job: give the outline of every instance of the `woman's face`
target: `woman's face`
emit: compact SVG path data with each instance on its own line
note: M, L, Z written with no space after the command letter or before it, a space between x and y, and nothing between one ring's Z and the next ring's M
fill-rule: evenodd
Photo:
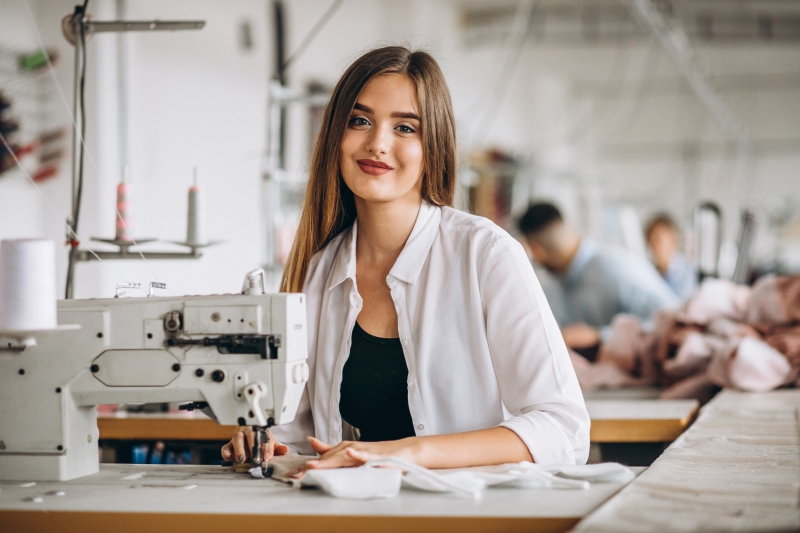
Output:
M421 190L423 166L423 151L420 130L421 126L415 89L410 79L402 74L383 74L375 77L366 84L357 99L342 141L340 170L346 184L358 199L368 202L390 202L402 199L417 202L421 201Z

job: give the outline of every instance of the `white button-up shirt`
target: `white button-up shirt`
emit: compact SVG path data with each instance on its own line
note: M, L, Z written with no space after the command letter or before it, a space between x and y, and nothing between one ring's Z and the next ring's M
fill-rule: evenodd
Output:
M446 207L442 208L423 202L412 233L387 278L398 319L398 330L408 370L408 403L417 436L456 433L503 426L517 433L537 463L564 464L585 463L588 456L590 423L579 385L561 335L536 276L519 242L489 220ZM352 331L362 306L356 279L356 222L312 258L304 288L307 298L310 378L294 422L273 429L276 439L302 453L313 453L305 438L307 434L334 445L342 440L342 421L339 404L343 368L350 352Z

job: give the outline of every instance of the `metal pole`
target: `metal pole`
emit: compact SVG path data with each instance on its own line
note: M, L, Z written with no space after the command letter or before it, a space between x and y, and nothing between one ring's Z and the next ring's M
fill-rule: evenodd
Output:
M128 148L128 69L127 36L123 31L116 35L117 43L117 79L118 101L118 117L119 123L118 127L119 141L119 158L120 168L124 169L129 165ZM116 0L116 13L118 21L126 19L126 0Z
M65 299L72 299L74 295L74 271L77 247L72 244L77 238L76 220L78 197L77 193L80 169L80 163L79 152L82 140L81 136L82 120L80 109L80 80L81 76L83 43L80 37L82 28L78 27L83 24L83 14L77 15L73 16L73 25L75 37L75 52L73 82L73 128L72 151L71 211L68 223L70 230L67 236L67 241L70 247L69 251L68 266L65 294Z

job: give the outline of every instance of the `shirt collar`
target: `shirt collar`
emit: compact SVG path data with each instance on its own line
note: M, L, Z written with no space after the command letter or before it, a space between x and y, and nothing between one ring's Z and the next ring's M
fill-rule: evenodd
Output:
M423 201L412 231L404 247L394 265L390 271L389 276L406 283L414 284L420 272L438 231L441 218L441 208ZM349 279L355 281L356 273L356 248L358 224L357 219L351 228L346 230L333 262L327 288L329 290Z
M566 273L562 276L562 280L567 284L573 284L579 280L586 266L589 262L597 253L597 245L592 239L586 238L582 238L578 249Z
M430 250L434 240L438 234L441 217L441 208L423 200L417 219L410 235L404 247L394 265L390 271L389 276L406 283L414 284L421 270Z
M354 221L353 225L344 231L329 274L327 290L329 290L339 285L348 279L355 280L356 270L355 247L357 232L357 221Z

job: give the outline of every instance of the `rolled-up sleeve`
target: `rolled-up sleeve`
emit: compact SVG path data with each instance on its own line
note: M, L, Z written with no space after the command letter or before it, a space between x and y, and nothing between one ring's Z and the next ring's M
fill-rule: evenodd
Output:
M527 446L535 462L545 464L584 464L588 458L590 422L579 385L561 334L539 283L521 245L508 236L498 235L487 244L481 255L480 274L480 290L486 325L487 339L503 405L512 416L498 425L514 431Z

